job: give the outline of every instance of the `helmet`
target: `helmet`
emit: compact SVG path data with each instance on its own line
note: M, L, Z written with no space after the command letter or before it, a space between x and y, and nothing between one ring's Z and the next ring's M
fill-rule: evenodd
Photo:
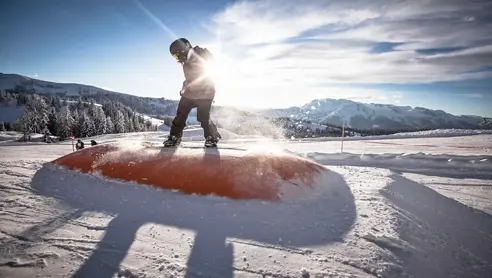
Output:
M186 60L186 56L188 52L188 50L193 47L192 46L190 42L185 38L179 38L172 42L169 48L169 50L172 56L176 58L178 61L182 61Z

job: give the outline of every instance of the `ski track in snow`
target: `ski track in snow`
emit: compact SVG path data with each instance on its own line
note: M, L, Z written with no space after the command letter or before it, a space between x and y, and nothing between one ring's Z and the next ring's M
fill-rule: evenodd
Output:
M345 142L344 153L340 153L340 142L308 142L260 141L256 144L239 140L224 140L223 145L290 152L325 165L332 173L326 183L329 190L312 201L296 200L279 204L259 201L234 201L219 197L187 195L65 170L44 163L73 151L70 143L48 144L0 144L0 277L97 277L146 277L487 277L492 271L492 160L488 151L492 144L492 134L447 138L390 139L402 145L366 144L364 140ZM158 142L166 135L158 133L100 136L98 142L149 140ZM429 148L414 145L442 145L463 144L480 147L475 149Z

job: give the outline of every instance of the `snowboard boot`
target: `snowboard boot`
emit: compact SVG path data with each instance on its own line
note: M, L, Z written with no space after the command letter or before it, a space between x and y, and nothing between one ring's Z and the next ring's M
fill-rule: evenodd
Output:
M181 142L181 138L174 136L169 136L167 140L163 142L165 148L166 147L170 147L179 146Z
M205 147L217 147L218 140L215 138L211 136L208 136L205 141Z

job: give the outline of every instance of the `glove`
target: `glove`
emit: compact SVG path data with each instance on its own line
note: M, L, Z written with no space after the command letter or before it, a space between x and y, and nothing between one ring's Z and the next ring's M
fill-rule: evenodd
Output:
M183 96L189 88L188 87L189 82L186 80L184 81L183 82L182 89L180 91L180 96Z

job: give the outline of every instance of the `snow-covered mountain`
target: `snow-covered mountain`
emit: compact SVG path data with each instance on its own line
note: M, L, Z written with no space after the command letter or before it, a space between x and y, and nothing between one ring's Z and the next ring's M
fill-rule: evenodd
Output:
M164 98L159 98L141 97L124 93L116 92L89 85L70 83L59 83L41 80L17 74L4 74L0 73L0 91L13 90L17 92L34 92L44 94L54 94L63 97L75 98L79 96L91 98L100 104L105 100L112 100L121 102L121 103L134 109L140 113L150 115L173 115L177 107L177 101Z
M115 93L97 87L84 85L80 84L70 83L56 83L37 79L22 75L16 74L0 74L0 90L12 90L16 88L28 91L34 90L39 92L64 95L71 96L76 96L86 94L97 94L98 92Z
M477 128L479 123L482 121L482 117L476 116L456 116L441 110L433 110L421 107L399 106L385 104L363 103L342 99L317 99L299 107L292 107L284 109L272 109L260 111L265 115L272 117L288 117L296 119L310 120L314 122L339 125L344 121L346 125L353 128L366 129L377 128L392 129L457 128Z
M394 130L407 129L466 128L476 129L482 120L480 116L458 116L447 113L441 110L433 110L421 107L399 106L383 104L363 103L342 99L317 99L302 106L298 106L282 109L270 109L257 111L253 114L228 107L216 107L217 115L221 114L230 119L237 119L237 117L256 117L260 116L273 117L289 117L293 119L308 120L315 123L342 125L343 120L351 128L367 129L378 128ZM106 99L118 101L140 113L152 116L174 116L177 106L177 100L158 98L141 97L133 95L111 91L88 85L69 83L58 83L40 80L16 74L0 74L0 91L15 90L27 92L48 93L69 97L86 96L94 99L99 103ZM196 117L196 111L192 110L190 118Z

